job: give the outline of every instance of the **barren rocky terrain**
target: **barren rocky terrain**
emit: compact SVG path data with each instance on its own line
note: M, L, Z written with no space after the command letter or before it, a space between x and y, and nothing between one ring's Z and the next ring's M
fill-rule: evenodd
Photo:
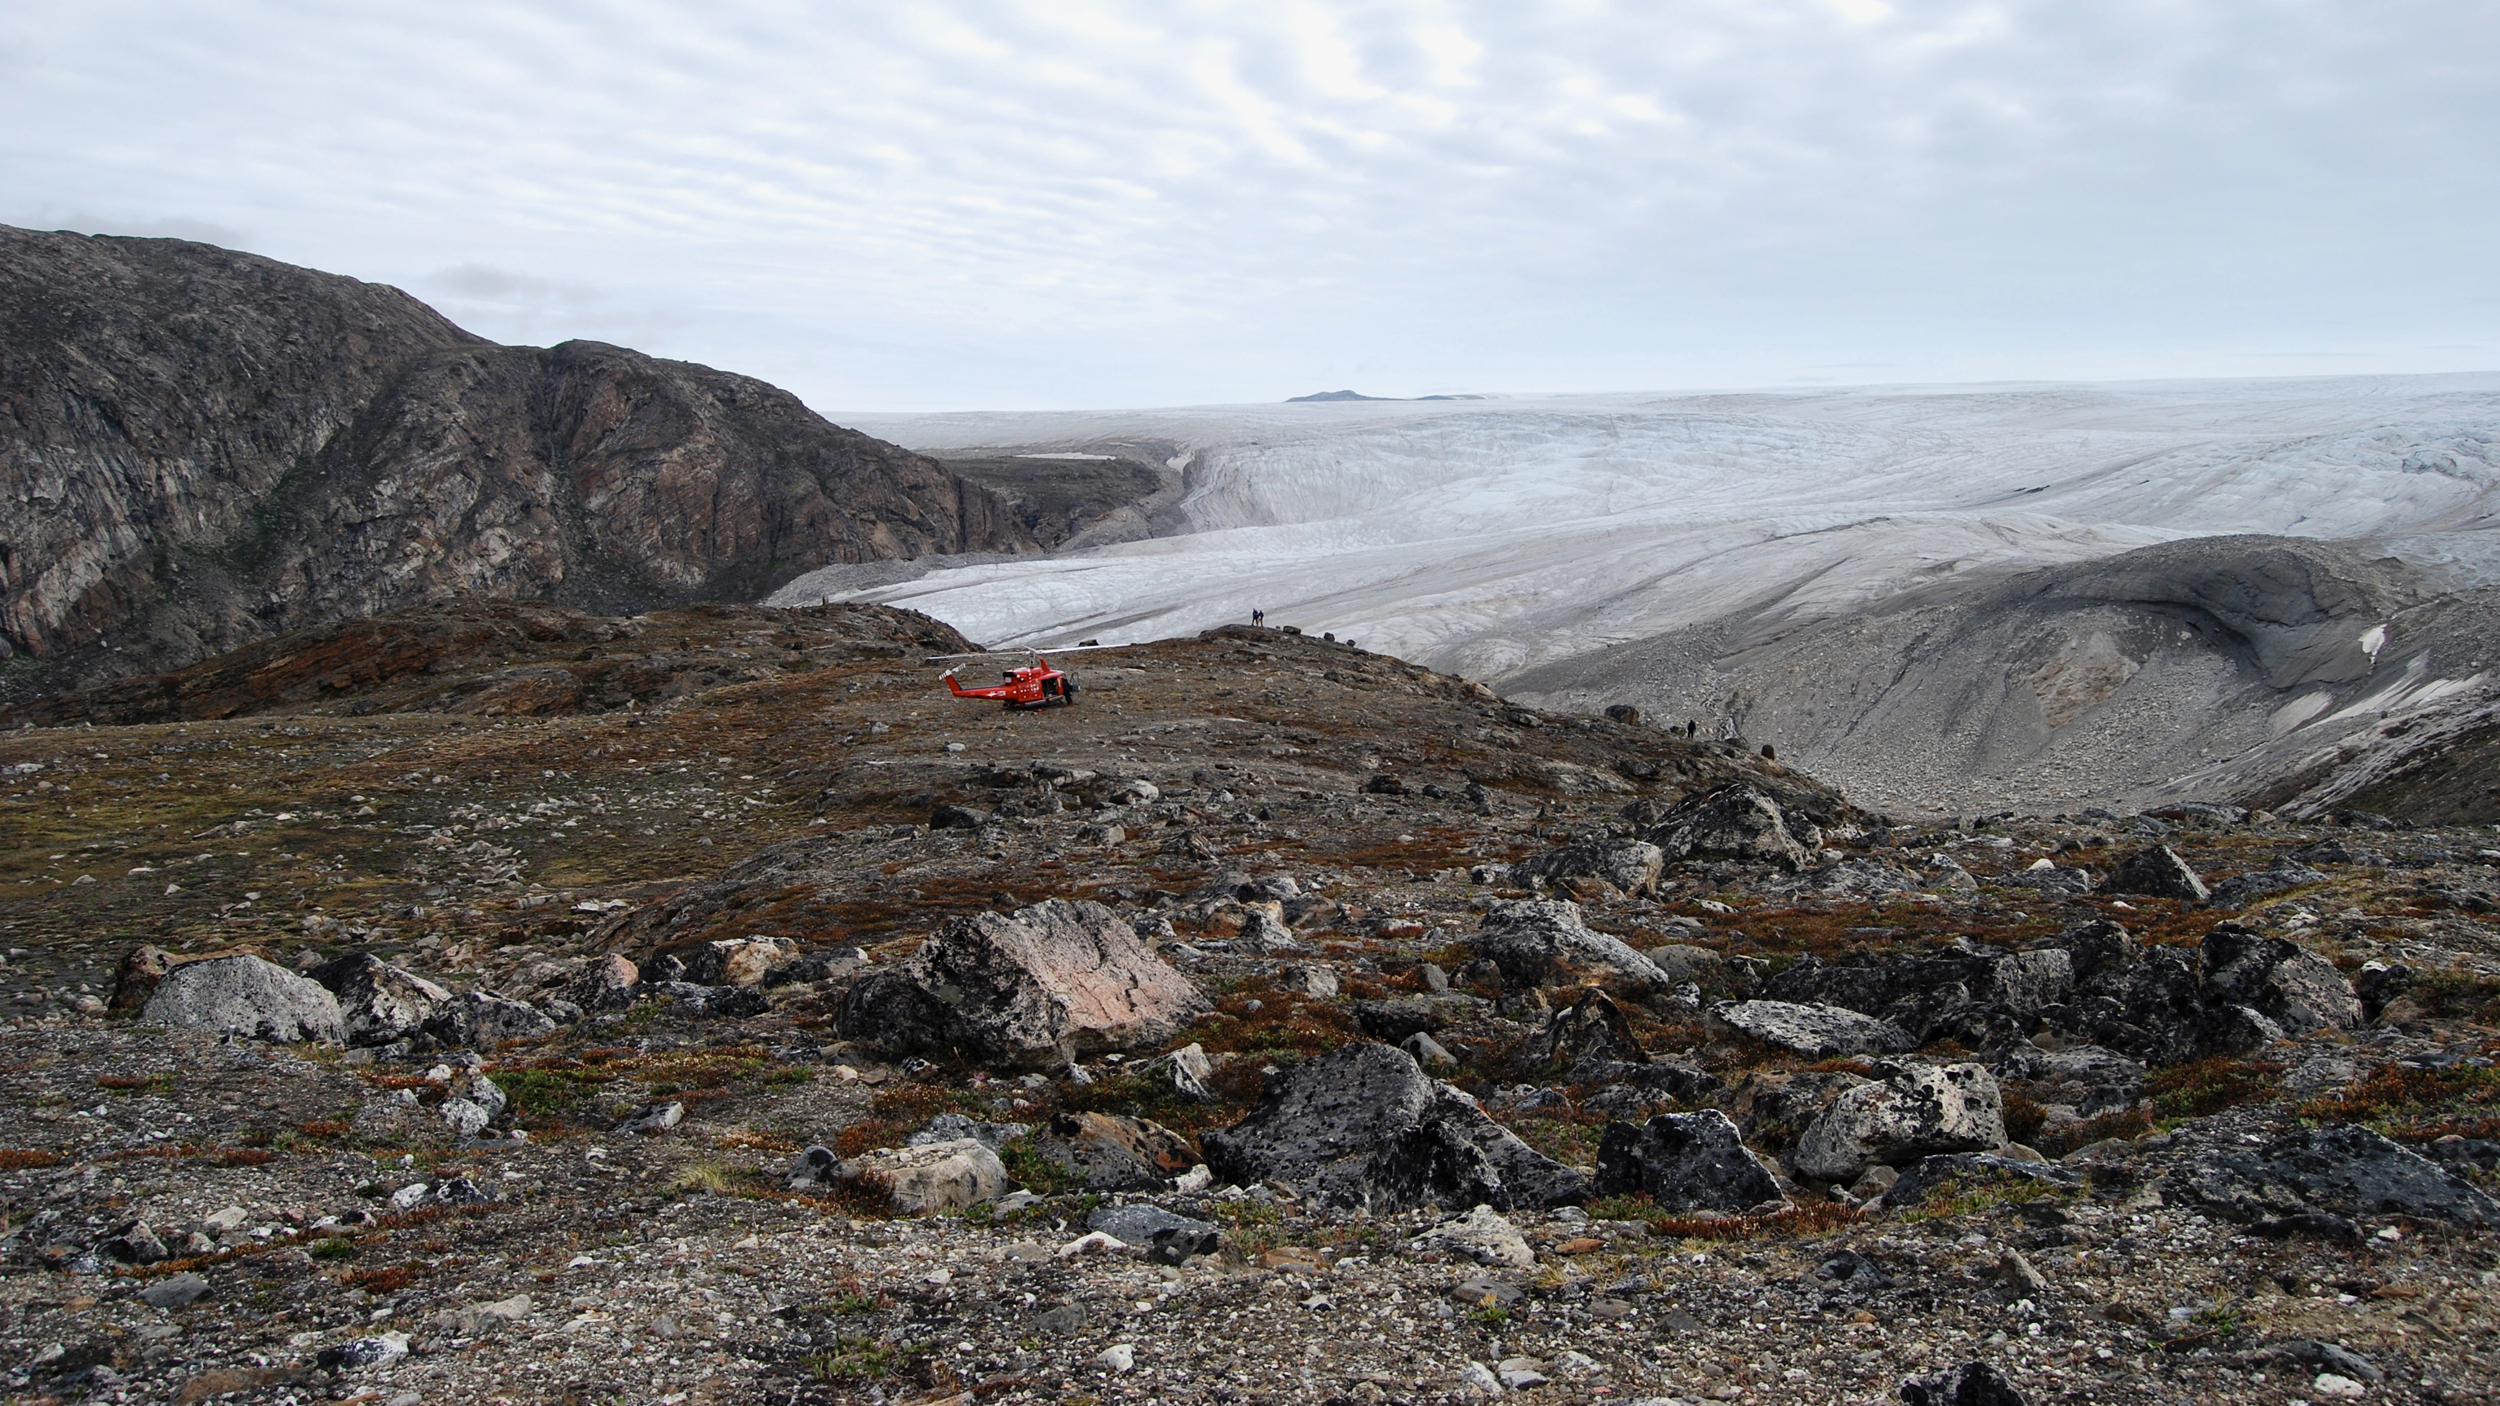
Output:
M1328 640L1253 629L1056 657L1082 684L1076 706L1015 713L946 697L937 673L990 667L941 624L873 607L689 610L626 618L488 604L409 610L24 711L1 740L4 1147L0 1147L0 1383L19 1401L1410 1401L2483 1401L2500 1375L2493 1163L2500 1160L2500 835L2347 811L2295 823L2220 807L1894 823L1739 741L1512 707L1476 686Z
M752 601L800 572L834 563L1037 549L1007 501L924 457L826 422L785 391L749 378L588 341L547 348L499 346L462 330L402 291L191 242L0 230L0 637L0 701L178 667L285 632L423 602L477 594L625 612L706 600Z

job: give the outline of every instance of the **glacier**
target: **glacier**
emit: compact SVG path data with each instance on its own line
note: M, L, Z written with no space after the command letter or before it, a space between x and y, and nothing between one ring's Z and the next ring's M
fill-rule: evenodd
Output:
M1090 638L1121 643L1193 632L1265 609L1271 622L1357 639L1366 647L1497 684L1504 676L1720 617L1824 619L1936 580L2077 562L2188 536L2254 532L2374 543L2472 583L2499 578L2500 373L2262 380L1848 388L1730 393L1517 396L1451 402L1340 402L1143 410L845 417L855 427L931 454L1081 454L1151 442L1183 481L1174 531L1061 555L966 564L864 589L834 589L838 572L799 578L770 599L787 606L839 595L921 609L994 646L1048 648Z

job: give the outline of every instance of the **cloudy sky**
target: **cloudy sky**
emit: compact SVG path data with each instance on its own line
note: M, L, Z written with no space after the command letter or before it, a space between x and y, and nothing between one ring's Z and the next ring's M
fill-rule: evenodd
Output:
M195 237L408 288L479 332L513 342L595 337L775 379L823 411L1124 406L1266 400L1345 385L1383 394L2488 369L2500 360L2500 7L2489 0L1385 0L1384 4L1302 0L478 3L439 0L13 0L0 15L0 223Z

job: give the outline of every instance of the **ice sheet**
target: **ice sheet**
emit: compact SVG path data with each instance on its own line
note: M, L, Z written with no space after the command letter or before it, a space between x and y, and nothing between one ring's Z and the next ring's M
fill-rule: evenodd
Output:
M1942 574L2069 562L2183 535L2240 532L2405 539L2427 554L2500 526L2500 375L1885 389L1779 394L1639 395L1215 407L1162 411L857 418L857 427L924 451L1096 452L1116 440L1152 440L1184 445L1186 533L1059 558L982 564L853 594L930 612L990 644L1045 646L1091 637L1132 641L1193 631L1265 609L1271 622L1358 638L1366 646L1484 678L1773 600L1802 616L1825 615ZM825 591L804 577L772 598L783 605L816 601Z

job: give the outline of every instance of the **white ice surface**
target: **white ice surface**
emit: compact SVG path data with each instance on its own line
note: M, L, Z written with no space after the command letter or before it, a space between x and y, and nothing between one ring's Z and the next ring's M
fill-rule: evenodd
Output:
M1637 395L1215 407L1168 411L868 417L847 422L916 449L1086 452L1121 439L1173 441L1189 474L1185 533L1058 558L965 567L854 595L923 610L990 644L1029 646L1166 637L1267 611L1271 622L1358 638L1365 646L1483 678L1768 602L1814 617L1950 572L2075 561L2185 535L2244 532L2404 538L2418 555L2470 565L2500 560L2500 374L2463 376L1849 390L1787 394ZM805 577L775 595L778 604L812 603L824 594Z

